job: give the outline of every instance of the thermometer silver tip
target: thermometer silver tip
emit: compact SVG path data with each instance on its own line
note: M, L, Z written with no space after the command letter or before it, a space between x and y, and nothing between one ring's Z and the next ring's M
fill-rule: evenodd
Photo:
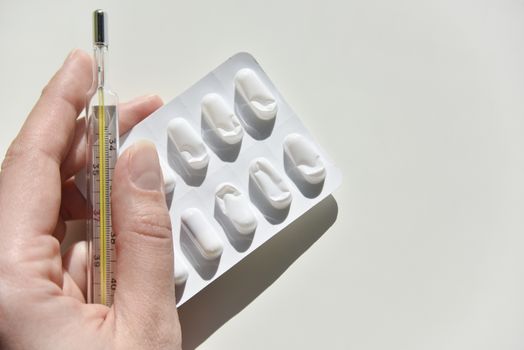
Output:
M102 45L107 46L108 44L107 15L107 12L100 9L98 9L93 12L93 41L95 45Z

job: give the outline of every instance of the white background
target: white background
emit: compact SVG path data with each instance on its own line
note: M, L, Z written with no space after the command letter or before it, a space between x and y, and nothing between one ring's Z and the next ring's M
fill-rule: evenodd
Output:
M91 48L91 10L101 6L110 13L110 80L122 100L153 91L169 101L235 52L248 51L253 54L319 142L341 167L345 177L342 187L309 214L180 309L186 348L219 349L524 349L524 7L523 1L378 1L120 1L0 1L0 106L0 154L4 154L44 85L73 47Z

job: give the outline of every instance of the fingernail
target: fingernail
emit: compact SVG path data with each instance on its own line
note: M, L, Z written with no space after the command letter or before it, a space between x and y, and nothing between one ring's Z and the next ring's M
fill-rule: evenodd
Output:
M159 101L160 104L163 104L163 101L159 95L155 94L147 94L149 95L145 95L139 98L141 101L142 102L149 102L153 100L155 100Z
M143 190L156 191L161 191L163 184L161 170L155 146L151 142L145 141L137 141L132 147L130 151L130 178L134 185Z
M64 62L65 63L74 57L80 50L76 48L77 49L74 49L69 53Z
M146 100L152 99L155 98L155 99L160 97L156 94L152 93L150 94L146 94L140 97L141 99Z

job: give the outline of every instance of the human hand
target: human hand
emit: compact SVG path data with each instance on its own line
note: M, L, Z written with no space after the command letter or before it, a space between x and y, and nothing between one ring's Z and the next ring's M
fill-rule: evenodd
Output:
M163 181L155 148L151 143L140 142L129 148L117 161L112 189L113 226L117 235L117 259L118 283L112 307L85 303L86 279L86 242L76 243L63 257L60 253L60 243L64 236L66 220L85 218L87 212L85 200L75 186L72 176L85 165L85 120L76 118L84 107L86 94L92 82L92 61L85 52L76 49L68 57L60 69L44 89L42 94L7 153L0 172L0 349L140 349L181 348L181 333L176 308L173 274L173 250L170 220L163 192ZM120 105L120 131L124 133L163 104L159 97L151 96Z

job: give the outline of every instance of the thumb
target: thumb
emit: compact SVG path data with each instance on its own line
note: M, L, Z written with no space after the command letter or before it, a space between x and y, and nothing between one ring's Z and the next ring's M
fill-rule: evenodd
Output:
M117 264L117 286L114 300L115 326L124 343L141 344L148 346L159 343L174 344L180 337L180 329L176 308L174 280L173 245L170 219L163 191L163 179L155 147L151 142L139 141L129 148L118 160L115 168L112 192L112 215L115 232L117 236L116 244Z

